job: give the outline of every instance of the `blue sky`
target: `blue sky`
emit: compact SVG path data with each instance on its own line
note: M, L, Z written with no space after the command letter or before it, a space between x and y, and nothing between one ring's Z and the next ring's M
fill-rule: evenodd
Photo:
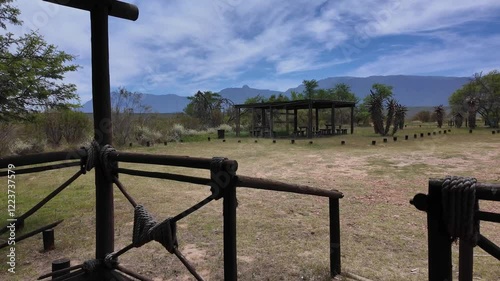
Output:
M112 89L122 85L128 89L153 94L165 94L192 95L198 90L218 91L228 87L240 87L245 84L255 88L285 91L300 84L303 79L320 79L333 76L359 76L403 74L414 75L470 76L476 72L500 69L500 1L496 0L394 0L384 1L372 0L326 1L304 0L187 0L154 0L142 1L132 0L140 9L139 19L135 22L110 18L110 75ZM76 63L83 67L77 72L67 75L67 81L77 84L82 103L91 98L90 34L89 13L82 11L63 7L37 0L20 0L15 3L21 9L24 26L13 30L17 35L32 28L43 34L48 42L56 45L61 49L77 56Z

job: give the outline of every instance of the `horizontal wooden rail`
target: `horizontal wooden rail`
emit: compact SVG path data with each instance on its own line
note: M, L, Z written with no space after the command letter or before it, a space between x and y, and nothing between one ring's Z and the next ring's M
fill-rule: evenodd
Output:
M33 173L52 170L66 168L71 167L80 166L80 162L76 162L70 162L54 164L53 165L36 167L21 169L15 169L15 175ZM0 173L0 177L4 177L8 175L8 171L1 171Z
M53 162L60 161L76 159L80 159L88 155L84 149L79 149L77 150L62 151L56 152L52 152L33 154L16 156L0 157L0 169L6 169L9 164L15 165L15 167Z
M264 179L256 178L245 176L237 176L237 186L240 187L268 190L287 192L302 194L319 196L333 198L342 198L343 194L336 190L328 190L307 186L304 185L288 184L277 181Z
M479 199L483 200L496 201L500 201L500 184L482 183L477 183L476 186L476 197ZM442 186L443 180L441 179L429 179L429 184L433 186Z
M185 167L190 168L206 169L210 169L212 161L212 158L200 158L185 156L159 155L144 154L123 152L116 152L116 151L109 154L111 160L122 162L150 164ZM225 160L223 163L223 168L231 172L236 172L238 165L237 161L231 160Z
M23 240L33 236L46 230L53 228L65 220L60 220L58 221L53 223L42 227L27 233L20 236L16 237L15 242L17 243ZM6 242L1 244L0 245L0 249L4 248L4 247L8 246L8 242Z
M500 260L500 247L499 247L491 241L482 235L480 233L478 244L478 246L491 255L499 260Z
M486 221L500 223L500 214L498 213L487 212L483 211L480 211L476 213L476 218L483 221Z
M204 185L209 185L211 179L198 177L182 175L169 173L157 172L152 172L135 170L131 169L119 168L118 173L144 177L173 180L177 181L190 183Z

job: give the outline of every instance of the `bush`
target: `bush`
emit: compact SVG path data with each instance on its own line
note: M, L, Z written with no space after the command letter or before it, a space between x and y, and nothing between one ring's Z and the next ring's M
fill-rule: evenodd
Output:
M220 124L222 125L218 126L217 130L224 130L227 132L225 133L232 132L232 130L233 130L231 126L227 124Z
M17 139L11 144L10 149L11 153L19 155L23 155L43 152L45 149L45 145L47 145L43 142L35 141L28 142L18 139Z
M143 145L147 145L147 142L150 142L150 144L158 143L162 141L163 137L163 135L158 131L152 129L145 126L140 126L136 128L135 133L135 137L139 144Z
M15 126L11 124L7 123L0 123L0 156L4 156L10 153L10 150L9 145L16 136L16 133Z

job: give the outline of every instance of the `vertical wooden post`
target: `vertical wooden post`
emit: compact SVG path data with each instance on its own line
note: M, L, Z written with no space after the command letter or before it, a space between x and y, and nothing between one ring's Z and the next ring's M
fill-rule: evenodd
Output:
M318 131L319 131L319 109L317 108L315 108L315 130Z
M341 262L340 231L340 224L339 203L339 199L333 198L329 198L329 205L330 227L330 273L331 277L335 277L337 275L341 273Z
M274 137L273 134L274 125L273 120L273 108L271 107L269 107L270 114L269 127L270 132L269 133L269 137L272 138Z
M55 260L52 263L52 272L64 269L70 267L70 260L66 258L61 259ZM52 277L52 279L57 279L55 278L63 276L66 274L70 272L68 271L63 271L63 272L56 274L55 273Z
M442 198L440 185L433 185L429 183L428 198L427 220L428 228L428 251L429 281L443 281L445 280L452 281L452 260L451 245L452 241L447 233L446 226L443 221L441 204Z
M312 116L312 100L309 100L308 113L308 125L307 136L308 138L312 138L312 121L313 123Z
M354 107L351 107L351 113L350 117L351 121L351 132L349 133L353 134L354 132Z
M236 187L234 184L230 184L224 191L223 208L223 221L224 256L224 281L230 281L237 280L237 260L236 237L236 209L237 205L236 192Z
M298 128L298 111L295 107L294 112L294 132L296 132Z
M236 136L239 137L240 135L240 120L241 108L239 107L237 108L236 117Z
M94 123L95 139L101 147L108 144L112 144L111 107L109 69L108 15L109 11L109 1L97 2L90 12L91 22L91 41L92 63L92 89L94 116ZM112 182L103 174L104 169L98 160L95 169L96 201L96 259L104 259L107 254L114 251L114 206Z
M459 241L459 281L469 281L473 280L473 246L469 243L471 242L461 239Z
M286 106L285 108L285 114L286 118L285 116L286 122L285 120L286 124L286 135L289 136L289 121L288 110Z
M43 242L44 251L47 251L55 249L54 236L54 229L47 229L49 230L45 230L42 232Z
M335 107L334 103L332 103L331 116L331 121L332 135L336 134L335 133Z

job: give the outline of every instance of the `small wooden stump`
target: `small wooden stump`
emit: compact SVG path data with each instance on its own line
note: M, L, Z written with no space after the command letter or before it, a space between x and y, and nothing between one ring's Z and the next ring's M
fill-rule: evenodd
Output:
M313 141L309 141L309 144L313 144Z
M447 134L447 131L445 130L442 132L445 134Z
M426 134L429 136L431 136L431 133L429 132Z
M383 141L385 143L387 143L388 139L387 141L387 138L384 138Z
M164 145L167 146L168 142L166 141L164 141Z
M405 135L405 140L408 140L409 138L409 136L407 135Z
M238 143L241 143L241 140L238 140Z
M256 143L258 143L258 140L253 141Z
M343 140L341 141L341 145L345 145L346 142Z
M474 131L471 129L470 128L469 133L472 133Z
M414 134L414 138L416 139L417 138L417 134Z
M129 144L129 147L132 147L133 145L133 143L131 141Z
M148 142L146 143L147 147L150 147L151 144L150 141L146 141Z
M448 132L451 132L451 129L448 129Z
M226 139L223 139L223 142L226 142Z
M438 134L441 134L442 133L441 129L439 132L438 130Z
M496 132L497 131L492 131L492 134L495 134Z
M54 234L54 229L49 229L42 232L43 238L43 243L44 251L48 251L53 250L55 249Z
M183 143L184 142L181 138L180 142Z
M212 138L208 137L208 141L211 141L211 139Z
M295 140L293 139L289 142L292 144L296 143L295 142Z
M420 133L420 136L421 138L425 136L424 135L423 133Z
M393 139L394 142L396 142L398 138L399 137L394 136Z
M52 263L52 272L64 269L70 267L70 260L66 258L61 258L63 259L54 260ZM52 275L53 279L54 279L58 277L63 276L69 273L69 271L63 271L63 272L56 274Z
M433 135L436 135L436 132L433 132Z
M372 140L372 145L376 145L376 141L374 140Z
M273 143L276 143L276 140L273 140Z

